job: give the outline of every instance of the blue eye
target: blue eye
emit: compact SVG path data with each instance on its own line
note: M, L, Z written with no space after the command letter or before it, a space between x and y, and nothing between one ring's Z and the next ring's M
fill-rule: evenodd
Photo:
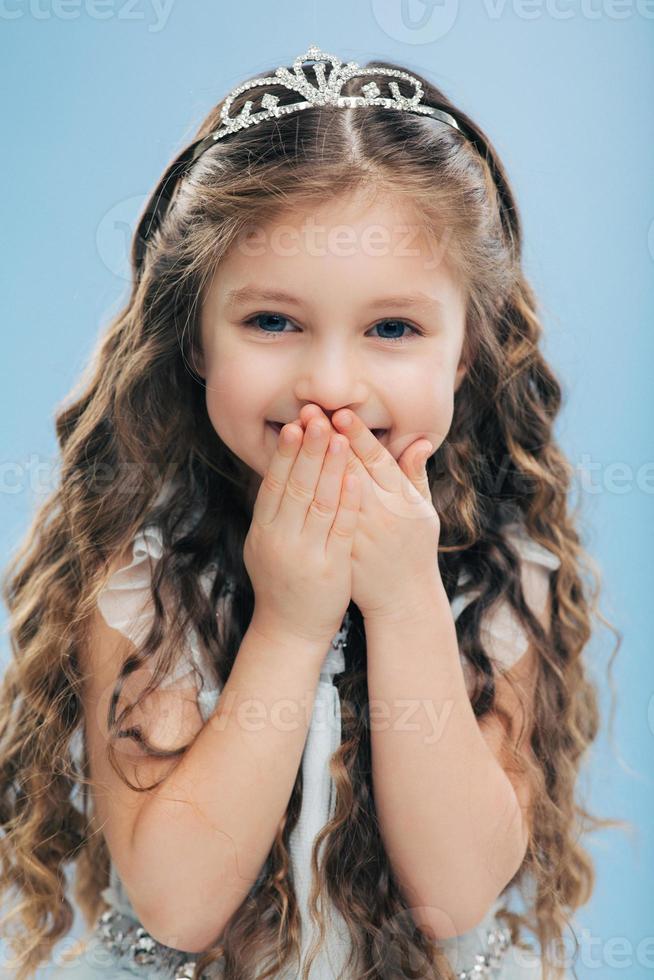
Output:
M263 313L255 315L244 322L245 325L250 327L267 336L273 337L285 331L281 330L275 330L271 332L262 328L258 321L264 318L271 318L291 323L290 319L275 313ZM423 336L420 330L404 321L397 319L380 320L372 329L374 329L379 326L391 324L409 328L415 336ZM407 343L407 337L382 337L378 339L385 340L392 344L397 344L401 345Z

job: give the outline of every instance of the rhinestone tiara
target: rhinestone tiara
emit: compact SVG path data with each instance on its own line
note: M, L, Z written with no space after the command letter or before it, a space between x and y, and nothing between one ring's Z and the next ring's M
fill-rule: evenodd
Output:
M444 110L421 102L424 91L420 80L405 71L380 67L362 68L354 61L343 64L339 58L311 44L305 52L294 59L292 72L285 66L276 67L274 75L253 79L234 88L227 96L221 108L219 128L212 134L212 139L216 141L232 133L264 121L314 106L328 105L338 107L379 106L433 116L459 130L460 126L452 115ZM272 84L281 85L300 96L298 101L280 105L278 96L268 92L261 97L261 110L252 112L253 100L247 100L239 113L233 117L229 114L232 103L245 90ZM348 79L383 75L410 82L414 90L410 96L402 96L396 79L388 82L392 97L382 96L379 86L373 81L361 86L361 96L340 96L341 88ZM305 62L313 62L318 85L307 80L303 67ZM327 78L326 65L332 66Z
M451 113L440 107L427 105L421 101L424 91L419 79L404 71L379 67L362 68L354 61L343 64L340 59L311 44L305 52L294 59L292 72L285 66L276 67L274 75L253 79L238 86L229 92L221 107L219 128L214 132L197 140L179 154L168 167L140 219L134 241L133 256L139 277L149 238L160 223L174 193L179 177L187 172L204 152L226 136L271 118L276 118L314 106L356 107L363 106L377 106L432 116L454 128L477 146L477 138L462 127ZM270 92L263 93L260 110L252 111L253 101L248 99L236 116L230 116L230 109L237 96L249 89L273 84L282 86L300 96L298 100L283 105L279 105L279 97ZM339 94L346 80L370 75L391 77L388 86L392 96L383 96L377 83L372 81L361 86L361 96L343 96ZM313 62L317 85L309 81L302 67L307 62ZM413 92L409 97L401 94L397 79L402 79L412 84ZM331 69L327 77L327 65Z

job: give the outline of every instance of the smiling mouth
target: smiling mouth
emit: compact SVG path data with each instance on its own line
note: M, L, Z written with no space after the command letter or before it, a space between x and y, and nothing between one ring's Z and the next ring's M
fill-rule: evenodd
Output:
M278 434L283 426L289 423L283 423L278 421L266 420L266 424L269 426ZM371 432L379 441L383 441L389 429L372 429Z

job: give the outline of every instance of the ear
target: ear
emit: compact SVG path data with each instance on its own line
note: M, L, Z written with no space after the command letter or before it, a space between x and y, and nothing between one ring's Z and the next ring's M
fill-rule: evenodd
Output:
M460 362L456 372L455 379L454 391L457 392L461 384L464 379L467 372L467 365L463 359Z
M191 349L192 367L201 378L206 381L206 370L204 356L201 347L192 342Z

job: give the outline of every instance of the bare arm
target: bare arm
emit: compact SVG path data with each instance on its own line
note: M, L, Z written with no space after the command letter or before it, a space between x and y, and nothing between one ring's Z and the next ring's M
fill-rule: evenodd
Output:
M383 709L383 723L371 726L374 796L386 849L420 924L427 924L440 940L459 935L475 927L521 865L526 846L521 809L513 785L482 734L467 693L451 611L444 587L425 596L423 616L392 625L367 622L369 702Z
M155 938L171 947L199 952L216 939L257 878L286 809L301 760L315 698L322 659L329 646L272 630L261 632L253 616L215 711L175 770L143 804L133 827L130 869L131 892L138 895L141 920Z

